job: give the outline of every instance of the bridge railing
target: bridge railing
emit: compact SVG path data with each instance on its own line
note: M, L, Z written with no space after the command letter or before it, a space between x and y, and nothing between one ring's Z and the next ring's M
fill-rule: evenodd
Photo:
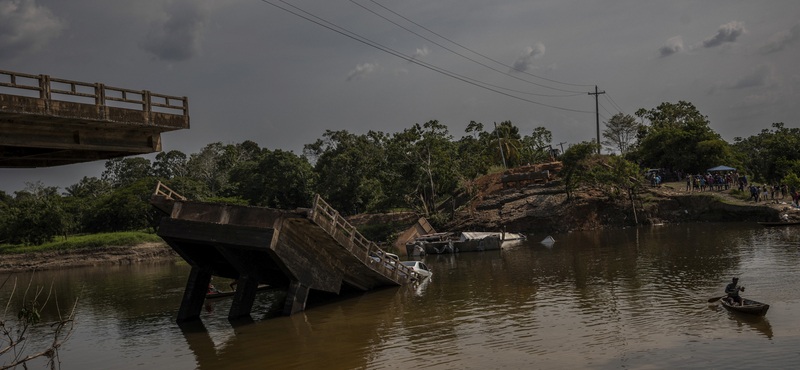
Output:
M159 195L164 196L168 199L173 200L180 200L184 201L187 199L176 192L175 192L159 181L153 195Z
M18 89L38 91L40 99L53 100L53 94L58 94L83 98L94 98L96 106L106 106L108 101L112 101L143 106L141 110L147 113L152 112L153 107L163 108L181 111L183 116L188 116L188 98L152 93L146 90L135 90L113 87L98 83L90 83L54 78L47 75L34 75L0 70L0 76L7 76L9 82L0 81L0 86ZM38 81L36 85L19 82L18 79L30 79ZM80 92L81 88L91 89L93 93ZM61 84L68 89L60 89ZM58 84L53 87L53 83ZM153 101L155 97L157 101Z
M421 276L410 268L391 257L373 242L368 240L350 224L332 207L328 204L317 194L314 199L314 203L312 208L314 221L324 229L342 245L346 247L352 254L362 260L366 265L371 266L378 262L384 274L395 280L409 280L413 278L421 279Z

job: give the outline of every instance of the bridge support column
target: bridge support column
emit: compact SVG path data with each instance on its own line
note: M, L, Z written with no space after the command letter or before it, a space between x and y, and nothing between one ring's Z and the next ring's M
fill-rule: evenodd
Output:
M288 316L304 311L309 291L310 288L306 287L296 280L292 280L289 286L283 311L283 315Z
M254 302L258 284L257 279L249 276L241 276L238 280L236 291L229 312L228 319L232 320L240 318L245 316L249 316Z
M185 322L199 319L200 315L211 278L211 270L209 269L193 266L189 275L184 294L178 314L177 322Z

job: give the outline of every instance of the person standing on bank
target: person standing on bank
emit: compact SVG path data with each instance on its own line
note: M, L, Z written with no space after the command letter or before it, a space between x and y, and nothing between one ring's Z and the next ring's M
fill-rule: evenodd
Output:
M737 303L742 306L743 301L738 292L746 290L744 289L746 288L738 286L738 277L732 277L732 283L727 285L725 288L725 292L727 295L727 300L732 303Z

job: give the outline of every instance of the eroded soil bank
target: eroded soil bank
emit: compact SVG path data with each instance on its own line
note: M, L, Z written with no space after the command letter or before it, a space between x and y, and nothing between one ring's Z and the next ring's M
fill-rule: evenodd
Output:
M705 222L779 221L782 214L786 214L790 221L800 221L800 210L789 207L787 199L764 202L743 201L731 195L729 191L685 192L678 183L666 185L658 189L647 188L635 203L635 211L630 199L611 200L596 189L580 189L575 199L568 201L562 186L555 182L550 184L535 184L523 188L501 190L474 200L471 204L456 213L453 221L448 225L449 231L473 230L490 231L504 230L511 232L531 233L611 228L670 223Z
M48 270L69 267L78 267L114 264L127 264L148 261L175 259L179 256L165 243L145 243L135 246L110 246L99 248L93 248L8 255L0 255L0 273L8 273L37 270Z

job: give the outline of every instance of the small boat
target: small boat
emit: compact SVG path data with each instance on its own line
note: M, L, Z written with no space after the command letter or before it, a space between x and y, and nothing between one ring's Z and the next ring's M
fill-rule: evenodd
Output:
M743 306L733 305L728 302L723 297L720 301L723 306L730 311L744 313L757 316L764 316L767 312L770 306L767 304L743 298Z
M236 291L234 290L235 291L223 292L207 293L206 295L206 299L214 299L219 298L230 297L234 295ZM259 285L256 290L257 291L261 291L268 290L273 287L271 287L268 285Z
M759 222L757 223L765 227L787 226L800 225L800 221L796 222Z

